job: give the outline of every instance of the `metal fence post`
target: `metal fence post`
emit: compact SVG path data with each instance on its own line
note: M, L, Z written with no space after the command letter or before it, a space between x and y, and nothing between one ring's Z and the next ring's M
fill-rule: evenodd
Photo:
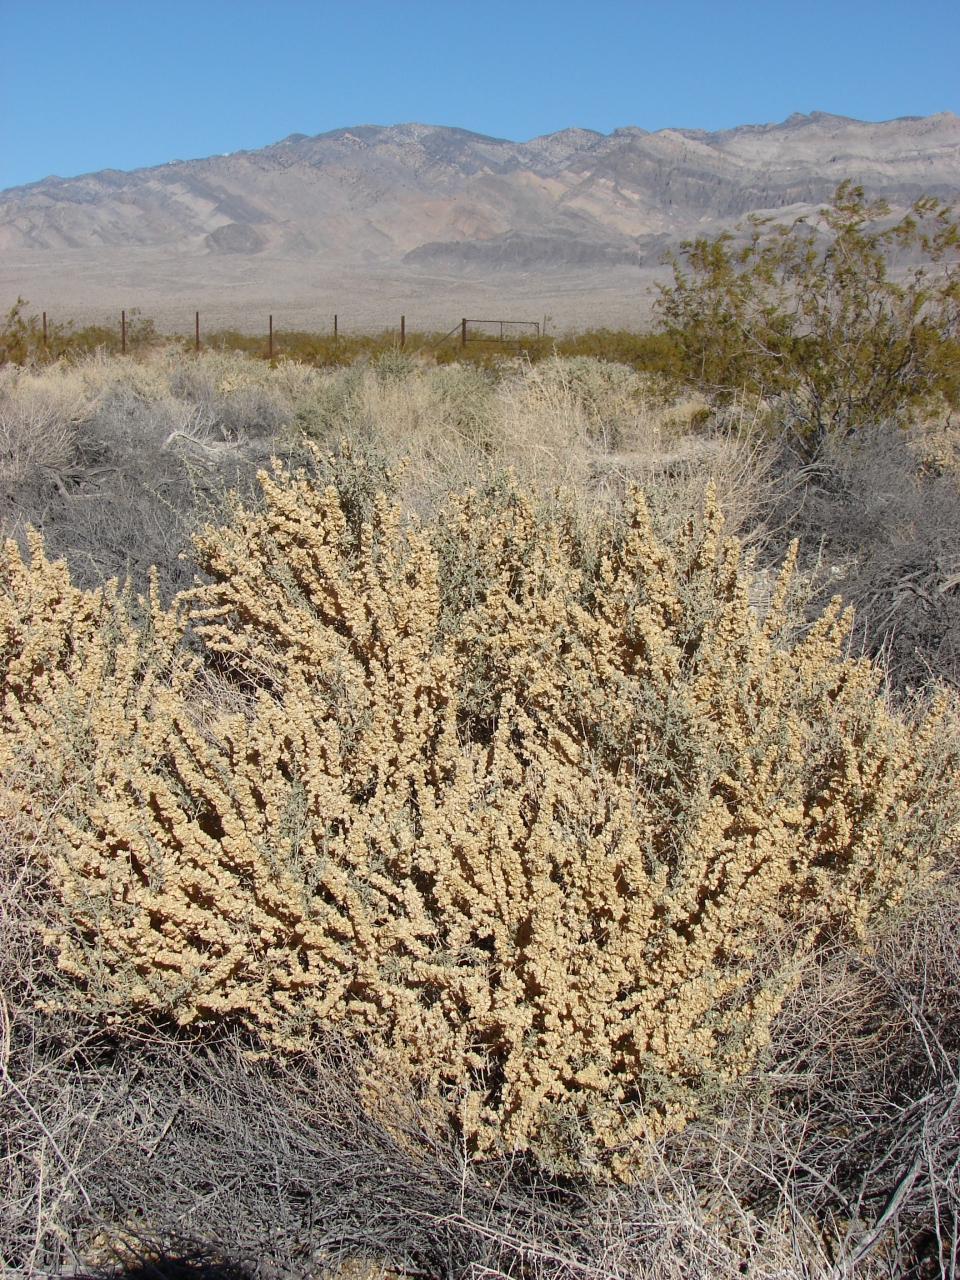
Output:
M125 310L121 312L121 354L126 355L126 323Z
M273 358L273 319L272 314L269 317L269 328L268 351L268 356L271 361Z
M198 355L200 351L200 329L199 310L195 314L195 351Z
M400 348L403 349L405 345L405 316L402 315L400 321Z
M43 315L43 342L45 349L48 344L47 313L44 310Z
M461 325L461 347L465 348L467 344L467 318L462 318Z

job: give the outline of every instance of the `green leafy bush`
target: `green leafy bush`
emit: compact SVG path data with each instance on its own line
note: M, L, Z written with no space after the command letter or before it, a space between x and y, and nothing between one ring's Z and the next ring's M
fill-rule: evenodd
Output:
M891 226L886 202L866 200L862 189L846 182L839 187L831 206L820 211L825 237L801 218L789 226L770 226L772 219L749 218L746 243L739 246L732 232L686 243L674 265L674 285L662 288L657 304L664 331L681 352L680 365L686 378L722 399L748 392L776 402L808 450L815 453L824 439L944 401L955 407L960 401L960 276L956 267L960 236L952 207L927 196L918 200L909 214ZM897 250L922 260L904 275L891 274L890 255Z

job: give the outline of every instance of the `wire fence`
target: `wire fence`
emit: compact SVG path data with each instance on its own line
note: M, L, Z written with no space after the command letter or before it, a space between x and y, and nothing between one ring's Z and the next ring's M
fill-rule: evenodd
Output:
M470 343L508 343L526 339L538 340L546 335L547 315L541 320L505 318L479 318L463 317L452 329L438 337L431 332L427 339L437 346L459 339L459 345L464 348ZM156 335L153 323L142 319L139 309L129 310L123 309L116 325L120 354L128 354L128 337L133 337L136 329L149 330L149 336ZM67 335L64 328L48 321L48 312L42 311L42 325L38 325L37 337L44 348ZM340 323L339 313L334 313L332 327L313 330L289 329L287 333L310 333L331 336L335 342L346 335ZM274 327L274 314L268 314L265 332L265 354L272 360L275 348L275 336L279 342L283 330ZM194 348L199 353L204 340L200 310L195 310L191 326ZM401 314L398 331L398 344L402 349L406 343L407 331L406 316ZM217 336L233 331L233 327L219 325L210 327L206 332ZM111 332L112 326L108 324L92 326L104 334ZM250 336L253 341L260 335ZM381 332L390 331L389 326ZM72 329L71 323L65 329Z

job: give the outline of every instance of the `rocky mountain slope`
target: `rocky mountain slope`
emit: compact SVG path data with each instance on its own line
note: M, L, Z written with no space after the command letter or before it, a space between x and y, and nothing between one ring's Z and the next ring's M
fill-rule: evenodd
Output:
M618 129L609 135L573 128L520 144L459 129L412 124L341 129L314 137L295 135L262 149L126 172L108 170L72 178L51 177L0 193L0 252L37 263L51 251L59 262L76 250L96 251L98 261L120 261L131 251L161 252L163 257L316 259L332 265L374 266L402 263L429 272L482 274L550 269L597 270L652 260L664 242L695 229L735 220L751 210L803 210L828 198L842 178L852 178L901 207L925 190L943 197L960 196L960 118L948 112L871 124L821 113L793 116L781 124L744 126L724 131Z

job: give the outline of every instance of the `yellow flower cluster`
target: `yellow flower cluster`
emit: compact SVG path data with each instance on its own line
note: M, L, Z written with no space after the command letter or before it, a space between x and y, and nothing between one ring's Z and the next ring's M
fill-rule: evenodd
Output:
M418 526L382 499L356 545L336 491L279 470L262 476L264 503L196 539L207 579L166 612L151 600L136 615L116 589L81 593L35 540L28 564L9 543L0 566L1 764L32 782L22 801L50 813L52 877L62 921L51 941L85 998L123 1013L174 1015L183 1024L238 1018L274 1047L295 1048L332 1025L355 1037L401 1082L454 1113L475 1152L533 1147L552 1162L628 1174L643 1136L681 1123L753 1062L807 949L825 927L865 932L871 912L889 908L957 830L956 742L940 705L912 724L886 708L869 664L846 657L838 602L794 643L785 613L792 564L785 565L766 616L756 617L737 542L724 539L714 500L675 547L659 542L637 495L624 526L542 514L522 493L454 496L435 522Z

